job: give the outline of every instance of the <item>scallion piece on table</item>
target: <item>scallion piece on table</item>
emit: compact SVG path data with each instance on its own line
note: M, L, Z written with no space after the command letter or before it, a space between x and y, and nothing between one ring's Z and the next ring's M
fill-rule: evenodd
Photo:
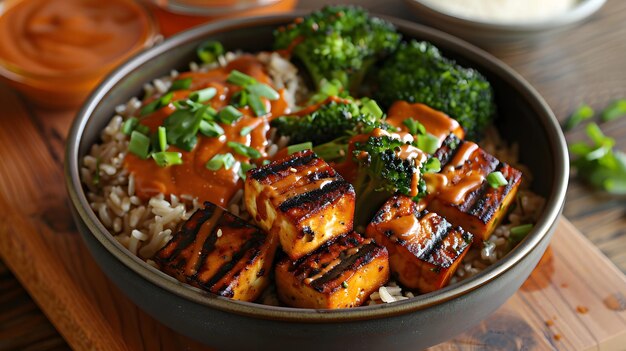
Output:
M422 135L426 134L426 130L424 126L418 121L412 118L408 118L403 121L403 123L408 129L410 134L413 135Z
M166 128L162 126L159 126L157 130L158 136L159 147L161 151L166 151L168 147L167 140Z
M423 167L423 171L427 173L435 173L440 171L441 169L441 164L439 159L435 157L430 157L426 162Z
M592 118L594 114L594 111L589 105L583 104L574 111L565 124L565 130L569 130L575 127L583 121Z
M241 135L239 136L245 136L249 134L253 129L253 127L251 126L246 126L242 127L239 134Z
M218 114L218 119L224 123L226 124L230 124L238 120L243 114L238 110L234 107L230 105L229 105L220 110Z
M191 87L192 83L192 78L186 78L184 79L174 80L170 88L170 91L183 90L187 90Z
M217 154L206 163L205 167L210 170L217 171L222 168L229 169L234 165L236 161L233 155L229 153L224 154Z
M148 155L150 144L150 139L145 135L137 131L132 131L131 136L128 148L129 151L137 156L142 159L146 159Z
M204 135L210 137L215 137L220 136L224 134L224 131L222 127L214 121L210 121L202 120L200 123L199 131Z
M173 165L178 165L183 163L182 158L182 154L179 152L167 152L163 151L161 152L152 153L151 155L155 162L161 167L165 167Z
M260 83L254 83L256 84L251 84L246 87L246 89L250 94L255 95L259 97L264 97L270 100L276 100L281 96L278 92L266 84Z
M382 117L384 113L383 111L375 101L370 99L362 99L365 100L361 109L362 111L370 114L376 117L376 118L380 118Z
M438 149L439 145L439 139L433 135L429 133L427 133L420 135L417 139L417 147L423 151L429 154L432 154Z
M614 101L602 111L601 120L605 122L617 119L626 116L626 99L621 99Z
M248 157L252 159L260 158L262 155L259 151L253 148L237 142L230 141L226 144L237 153L244 156Z
M267 110L265 104L258 95L250 94L248 96L248 103L251 108L256 116L258 117L263 116L267 114Z
M310 142L306 142L298 144L290 145L287 148L288 155L291 155L297 152L298 152L309 149L309 150L313 149L312 143Z
M492 188L497 188L508 184L508 182L504 176L500 171L494 171L496 172L491 172L487 177L487 181Z
M192 92L189 96L189 99L195 102L201 102L199 103L205 102L211 99L216 95L217 91L216 89L212 87L208 87L208 88L203 89Z
M139 122L138 118L134 117L130 117L130 118L126 120L123 124L121 129L124 134L128 135L132 134L133 129L134 131Z
M252 77L237 70L232 70L227 78L227 82L240 86L244 87L256 83L256 79Z
M197 48L197 55L200 60L204 63L212 63L217 61L219 56L224 55L224 48L220 42L211 40L203 43Z

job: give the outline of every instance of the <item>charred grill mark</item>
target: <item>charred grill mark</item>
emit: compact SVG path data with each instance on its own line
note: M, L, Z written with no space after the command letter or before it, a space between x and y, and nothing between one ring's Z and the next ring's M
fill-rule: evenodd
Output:
M457 137L453 134L449 134L444 141L441 146L433 155L433 157L438 158L440 161L442 168L454 157L458 148L462 141Z
M438 253L442 248L442 247L445 242L446 237L456 232L455 228L448 224L446 228L444 233L438 237L439 239L433 246L429 251L428 255L422 258L425 261L434 265L440 269L443 268L447 268L453 263L448 260L441 260L441 256L439 260L435 260L434 255Z
M297 167L305 165L318 158L316 154L311 151L306 151L300 152L293 155L292 154L292 158L286 161L278 163L272 163L263 167L253 169L250 173L252 178L259 181L269 176L293 167Z
M317 189L301 194L295 196L288 199L279 205L278 209L283 212L287 212L291 209L298 207L303 207L305 211L314 211L323 208L337 198L342 196L346 191L352 191L352 185L341 178L330 183L319 189Z
M201 267L204 267L208 256L214 250L218 237L216 232L218 228L222 228L221 227L219 222L212 230L210 234L203 244L200 255L199 259L194 268L195 273L191 277L192 280L196 280L198 276L201 272L200 271Z
M181 252L195 241L198 233L203 224L210 218L211 218L216 210L221 211L218 207L211 203L207 202L206 201L204 209L200 209L195 212L187 222L185 222L181 229L170 242L157 253L156 257L163 261L168 263L177 258ZM163 257L162 253L171 245L176 245L176 247L168 256Z
M374 258L378 248L375 244L367 244L360 247L357 253L345 258L336 266L321 277L310 283L310 285L313 289L319 292L323 292L325 284L338 278L341 274L347 270L356 270L372 261Z
M312 173L313 174L308 175L308 179L312 182L323 179L328 178L332 178L336 177L336 173L332 168L328 167L330 169L326 170Z
M199 285L209 290L218 282L235 267L240 260L247 254L249 250L255 249L253 255L257 255L259 250L260 243L259 238L253 237L246 241L236 253L232 256L231 260L223 264L209 280L205 282L197 281Z
M497 188L492 188L486 184L482 187L484 190L478 197L472 206L467 209L467 212L478 219L485 224L492 220L494 215L499 212L503 199L513 190L516 185L520 175L506 163L500 163L496 169L497 171L501 171L507 179L508 183ZM514 175L510 173L515 172Z
M442 218L435 226L435 230L433 234L432 232L431 239L424 246L427 248L420 253L419 252L418 258L424 261L430 261L434 253L438 250L445 238L449 233L452 227L451 224Z

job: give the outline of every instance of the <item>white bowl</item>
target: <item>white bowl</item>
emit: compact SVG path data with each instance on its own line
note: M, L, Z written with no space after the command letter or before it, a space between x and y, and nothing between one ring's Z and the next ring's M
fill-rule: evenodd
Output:
M496 47L502 45L522 43L537 43L588 18L600 9L607 0L578 0L575 5L568 10L555 16L534 20L510 22L496 21L472 18L447 12L438 6L432 6L429 1L417 0L405 0L420 21L465 39L483 47Z

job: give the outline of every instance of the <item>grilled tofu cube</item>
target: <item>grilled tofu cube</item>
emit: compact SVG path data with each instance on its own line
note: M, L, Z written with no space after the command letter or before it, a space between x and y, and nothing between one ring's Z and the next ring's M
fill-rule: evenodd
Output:
M262 229L278 235L282 248L293 261L313 251L329 240L352 231L355 201L355 193L352 185L347 182L332 168L310 150L305 150L262 167L250 170L246 179L244 194L247 210Z
M479 244L488 238L500 221L504 218L521 182L521 172L514 168L500 161L471 142L460 140L451 134L444 142L441 148L435 152L434 156L440 160L443 169L437 174L428 174L424 176L430 193L434 195L427 208L441 215L454 224L460 226L474 234L474 243ZM508 181L507 185L496 188L491 187L485 178L493 171L500 171Z
M155 260L163 271L181 281L219 295L238 300L249 301L256 300L269 283L269 276L277 247L279 242L274 236L266 234L259 229L212 203L205 202L205 208L197 210L165 246L155 255Z
M362 305L370 295L389 280L389 266L387 250L369 239L365 239L359 234L352 232L324 245L309 255L295 262L286 257L279 261L275 269L275 277L279 299L289 306L305 308L321 308L325 309L348 308Z
M419 211L417 204L409 197L398 195L389 199L378 212L366 230L366 236L386 247L389 253L390 267L399 282L408 288L415 289L425 293L437 290L447 285L471 245L473 235L458 227L454 227L442 217L434 213L426 211Z

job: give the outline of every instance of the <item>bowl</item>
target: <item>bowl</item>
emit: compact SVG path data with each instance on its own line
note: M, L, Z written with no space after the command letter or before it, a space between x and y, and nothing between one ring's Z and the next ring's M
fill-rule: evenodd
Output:
M195 48L206 39L220 40L229 49L256 51L270 48L273 28L290 22L303 13L278 16L231 20L213 23L179 34L129 60L109 76L94 92L79 112L69 133L66 152L65 176L75 222L87 246L102 269L119 288L142 309L173 329L218 349L257 349L342 350L348 346L358 350L381 349L421 349L449 339L481 321L506 301L528 277L547 247L558 220L564 201L568 175L568 165L565 140L555 117L539 94L521 77L500 61L472 45L436 30L405 21L389 18L406 37L430 41L459 62L479 69L493 83L500 112L497 127L504 136L521 144L521 158L535 173L534 190L546 198L545 210L532 231L516 248L489 268L473 277L435 292L395 303L338 310L321 310L266 306L252 303L235 301L205 293L177 281L134 256L115 240L90 208L79 174L81 159L98 139L101 131L113 116L114 107L141 93L143 83L168 74L171 69L184 69L195 57Z
M607 0L577 0L571 8L557 15L540 18L536 20L500 21L489 19L481 19L447 11L442 6L432 5L433 1L415 0L405 0L419 20L427 24L467 40L473 43L487 48L517 44L536 44L549 38L557 33L582 22L600 9Z
M21 92L32 102L41 107L59 109L78 108L101 80L119 64L141 50L152 45L159 37L157 24L144 5L132 0L118 0L101 3L59 0L55 1L27 0L9 0L0 3L0 40L4 43L0 48L0 79Z

